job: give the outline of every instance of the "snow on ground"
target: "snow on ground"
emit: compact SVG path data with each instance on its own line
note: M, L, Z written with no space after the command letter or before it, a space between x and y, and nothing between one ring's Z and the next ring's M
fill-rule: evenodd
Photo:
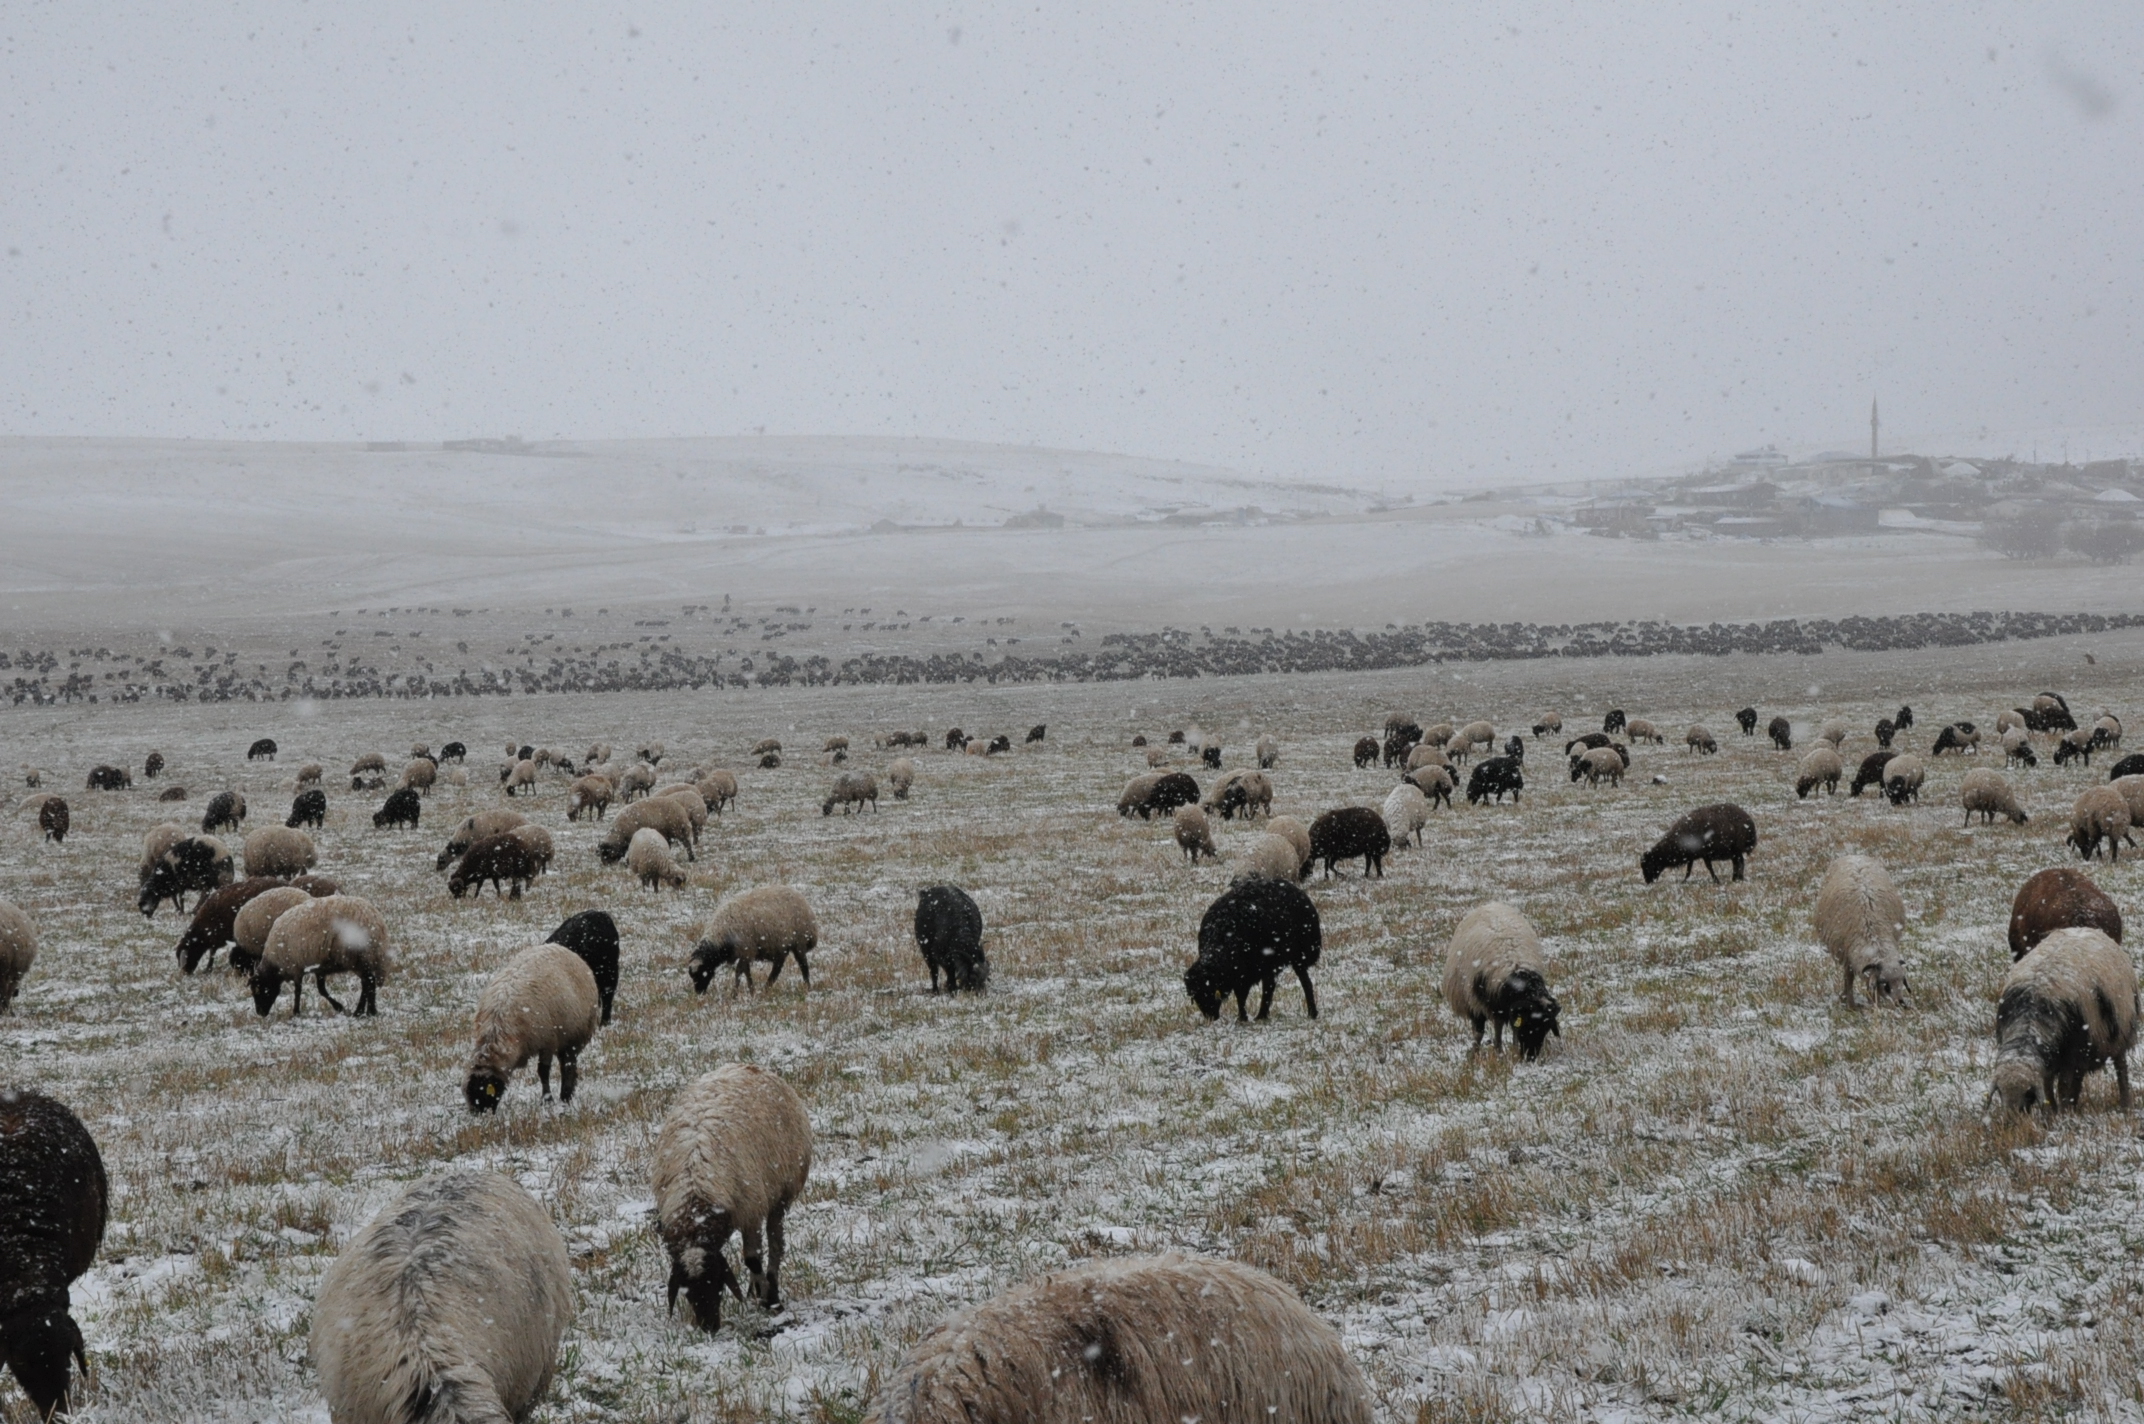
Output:
M2030 870L2063 862L2068 804L2106 765L2017 772L2033 823L1962 829L1955 794L1969 759L1935 763L1920 806L1792 794L1794 758L1734 733L1733 709L1850 719L1849 761L1871 748L1873 721L1910 701L1923 745L1946 719L1979 720L2047 686L2139 721L2144 635L1898 655L1548 662L1378 674L1064 687L861 688L280 706L111 706L0 710L5 764L36 763L74 805L74 835L53 848L18 814L0 836L0 893L36 918L44 950L1 1034L9 1073L74 1105L100 1142L116 1188L112 1229L77 1297L95 1368L82 1420L324 1420L305 1350L311 1300L326 1261L405 1182L451 1163L510 1171L554 1212L571 1245L581 1302L542 1420L852 1419L906 1344L950 1310L1067 1260L1179 1246L1272 1269L1339 1325L1392 1420L2140 1417L2144 1152L2102 1076L2080 1114L2047 1126L1989 1122L1983 1101L2008 898ZM1221 735L1236 766L1262 731L1279 736L1278 813L1380 802L1392 775L1351 766L1349 744L1391 712L1493 718L1501 735L1556 707L1573 735L1613 705L1672 730L1618 790L1569 785L1553 738L1530 742L1524 804L1443 809L1382 878L1311 882L1327 933L1315 1023L1286 984L1266 1024L1201 1021L1180 983L1204 908L1223 888L1252 828L1223 827L1221 863L1187 868L1164 827L1113 813L1135 735L1197 725ZM305 760L331 772L321 868L384 909L401 963L374 1019L260 1017L225 972L176 973L177 917L132 908L141 834L229 785L248 792L252 826L277 822ZM810 1193L790 1217L786 1312L735 1311L712 1340L667 1317L648 1175L651 1138L676 1087L731 1058L768 1064L805 1094L819 1140ZM593 856L600 827L566 822L559 778L526 808L559 839L558 869L520 901L452 902L431 860L455 820L499 801L494 764L509 739L581 752L665 740L671 765L729 764L744 792L708 829L686 893L647 894ZM458 1091L479 985L506 956L591 905L616 913L627 941L618 1015L582 1062L582 1097L562 1109L517 1077L497 1118L472 1119ZM1480 1055L1440 999L1441 948L1464 911L1492 896L1516 903L1544 933L1565 1031L1535 1066ZM1880 855L1908 901L1912 1010L1848 1012L1807 925L1814 881L1840 850ZM698 926L723 894L779 880L808 894L823 926L812 984L694 997L682 969ZM873 735L899 728L1021 734L1044 721L1048 740L992 760L923 752L914 796L859 816L821 816L823 738L845 732L871 768ZM1727 798L1752 809L1762 836L1747 882L1639 881L1636 857L1682 809ZM917 888L941 879L970 888L986 916L993 987L979 998L932 997L908 927ZM376 801L332 777L364 751L469 743L469 785L434 792L418 833L372 830ZM96 761L139 765L157 747L187 802L79 790ZM1695 759L1676 744L1692 720L1720 736L1719 757ZM2128 858L2092 872L2125 905L2137 874ZM744 748L779 735L788 765L749 769ZM243 760L261 734L283 744L275 765Z

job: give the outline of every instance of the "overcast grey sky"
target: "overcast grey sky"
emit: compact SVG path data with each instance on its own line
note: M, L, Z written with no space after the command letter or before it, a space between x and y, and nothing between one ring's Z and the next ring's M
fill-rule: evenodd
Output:
M2144 424L2144 5L1167 6L483 5L0 5L0 433L353 439L807 433L927 435L1111 450L1418 488L1659 468L1766 440L1862 443L1871 391L1901 432Z

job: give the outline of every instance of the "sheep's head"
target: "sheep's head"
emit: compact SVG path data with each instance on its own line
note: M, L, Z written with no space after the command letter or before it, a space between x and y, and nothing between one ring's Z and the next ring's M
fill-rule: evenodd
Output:
M1185 983L1187 991L1204 1016L1210 1020L1218 1020L1224 995L1214 980L1211 969L1204 961L1194 963L1185 973Z
M1895 1005L1903 1006L1910 1001L1910 985L1902 965L1895 954L1891 954L1864 967L1861 972L1872 997L1879 997Z
M1545 984L1536 977L1529 976L1529 981L1510 1019L1511 1029L1522 1058L1528 1061L1537 1059L1546 1040L1552 1034L1560 1038L1560 1006Z
M2005 1108L2016 1113L2029 1113L2043 1103L2043 1075L2037 1066L2025 1058L2011 1057L1997 1060L1991 1079L1991 1097L1999 1099Z
M66 1294L63 1290L0 1321L0 1362L10 1367L40 1418L50 1417L66 1404L70 1381L70 1356L87 1372L84 1340L69 1312Z
M470 1072L465 1083L465 1099L472 1113L495 1112L507 1085L507 1075L495 1068L477 1068Z
M744 1298L741 1285L719 1244L713 1250L695 1243L675 1252L668 1287L669 1309L674 1312L680 1292L685 1295L693 1323L710 1335L720 1328L721 1291L726 1288L740 1301ZM725 1242L729 1233L728 1213L717 1213L711 1222L703 1224L698 1234L704 1239Z
M717 970L726 965L734 963L738 957L736 947L729 941L702 940L696 947L688 965L688 974L697 993L705 994Z
M275 966L264 961L252 965L249 975L251 991L257 1013L263 1017L269 1015L279 996L282 976L280 970Z
M627 845L613 838L607 838L597 846L599 859L603 864L615 864L626 854Z
M1654 883L1663 872L1673 864L1671 842L1663 841L1650 849L1641 856L1640 866L1644 882L1648 884Z

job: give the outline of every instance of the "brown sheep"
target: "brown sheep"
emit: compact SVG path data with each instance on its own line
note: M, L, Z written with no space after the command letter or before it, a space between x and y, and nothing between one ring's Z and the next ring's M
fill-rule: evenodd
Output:
M2083 872L2066 866L2038 871L2024 882L2014 898L2008 925L2008 944L2014 960L2020 960L2054 929L2081 927L2098 929L2118 944L2122 939L2122 919L2117 905Z

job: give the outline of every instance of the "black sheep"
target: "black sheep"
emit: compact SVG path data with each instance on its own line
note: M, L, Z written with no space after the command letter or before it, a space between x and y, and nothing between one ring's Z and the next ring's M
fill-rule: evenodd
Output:
M1867 754L1862 760L1850 789L1850 796L1858 797L1865 788L1874 786L1881 790L1885 765L1894 757L1901 754L1894 750L1881 750Z
M1323 860L1327 878L1333 874L1336 862L1361 856L1364 861L1364 874L1382 876L1382 861L1391 849L1390 833L1378 811L1359 807L1344 807L1328 811L1317 817L1309 830L1312 862Z
M1217 770L1221 768L1222 748L1217 745L1208 745L1202 748L1201 757L1202 763L1210 769Z
M967 738L962 729L955 727L948 730L944 738L944 749L948 751L955 751L964 748Z
M1353 759L1355 767L1359 769L1377 762L1380 756L1379 743L1373 737L1363 737L1358 739L1353 748Z
M1525 752L1525 743L1521 737L1515 734L1507 740L1505 748L1505 756L1515 762L1523 763Z
M1169 745L1180 745L1186 742L1186 733L1179 729L1171 732L1167 738Z
M523 745L518 748L516 760L533 760L536 749L530 745ZM652 766L655 760L659 760L659 753L653 760L647 755L648 749L642 749L639 755L639 760L648 761Z
M2075 730L2076 724L2065 700L2058 694L2043 692L2036 697L2034 708L2027 710L2023 708L2029 730L2043 733ZM2053 704L2043 710L2038 704L2043 701Z
M0 1089L0 1291L0 1353L42 1419L65 1409L70 1391L70 1356L87 1371L84 1339L71 1313L70 1287L93 1263L107 1223L109 1186L97 1145L77 1116L60 1102L27 1088Z
M1142 820L1154 815L1171 815L1179 806L1197 804L1200 794L1196 781L1188 773L1172 772L1161 777L1150 790L1145 802L1139 809Z
M130 788L132 776L125 769L109 765L99 765L90 772L87 779L87 790L114 791Z
M1776 716L1770 720L1767 729L1768 735L1778 750L1785 751L1792 749L1791 725L1785 716Z
M601 1022L607 1025L611 1020L614 998L619 978L620 948L619 934L613 917L603 910L587 910L569 917L552 932L547 941L565 947L588 964L597 985L601 1007Z
M218 854L218 847L203 840L188 838L175 843L142 877L137 905L145 916L152 917L160 904L168 899L177 908L184 910L184 895L189 892L206 895L225 883L224 872L229 860Z
M1910 706L1902 706L1891 720L1897 729L1911 729L1914 725L1914 715Z
M1503 795L1508 792L1516 804L1524 785L1521 763L1511 758L1499 757L1481 762L1475 766L1469 778L1466 794L1469 804L1476 804L1486 800L1500 802Z
M261 738L252 743L247 752L248 761L261 760L275 761L278 750L277 744L272 738Z
M172 786L166 788L158 797L159 802L167 803L186 800L188 796L187 788L181 786Z
M444 762L453 762L460 763L465 761L467 748L462 741L451 741L444 744L440 750L439 761Z
M1263 987L1257 1019L1267 1020L1279 971L1292 967L1304 992L1308 1017L1319 1016L1310 971L1322 954L1322 931L1316 906L1297 886L1257 876L1238 880L1209 907L1200 922L1198 958L1185 974L1186 990L1207 1019L1217 1019L1226 997L1235 996L1240 1023L1249 1021L1246 999L1253 984Z
M402 787L390 794L372 819L375 829L403 825L413 829L418 828L422 802L414 788Z
M984 990L989 970L982 946L983 924L979 909L970 896L958 887L940 884L921 889L914 919L914 937L930 971L932 992L937 993L942 969L947 992Z
M479 897L484 883L489 882L496 893L507 893L514 899L520 899L525 886L541 872L542 866L521 840L509 833L479 840L472 845L449 876L448 888L453 898L460 899L465 891L473 891L473 898Z
M1743 735L1748 736L1754 736L1758 720L1758 711L1752 706L1748 706L1736 712L1735 717Z
M1589 732L1566 743L1565 752L1567 757L1574 755L1581 748L1590 750L1611 745L1612 740L1608 734L1597 732Z
M160 751L152 750L146 757L144 765L144 779L154 779L165 769L166 761Z
M1029 744L1044 741L1046 736L1046 724L1037 724L1030 728L1025 738L1025 742Z
M2116 762L2110 772L2109 781L2116 780L2129 775L2144 774L2144 753L2132 753Z
M324 791L316 787L300 792L294 799L291 811L286 821L286 827L295 828L309 825L322 828L327 804Z
M1962 722L1942 727L1933 746L1932 755L1938 756L1947 751L1954 751L1963 754L1973 752L1977 742L1974 725L1968 722Z
M1625 730L1627 723L1625 712L1621 709L1612 709L1604 716L1602 728L1603 733L1611 734Z
M1403 763L1413 748L1421 742L1423 734L1419 726L1411 722L1389 727L1381 751L1383 765L1388 768Z
M1650 885L1665 871L1681 864L1688 880L1695 864L1702 861L1716 884L1718 880L1714 860L1731 860L1733 880L1744 880L1745 861L1757 842L1754 821L1745 809L1727 802L1696 808L1677 820L1663 837L1640 859L1644 881Z
M2090 744L2079 745L2064 738L2056 743L2053 756L2055 766L2062 766L2073 760L2082 760L2088 767L2090 763ZM1949 729L1945 729L1947 735Z
M191 922L176 944L175 953L183 973L194 973L205 955L212 966L215 951L232 941L236 915L249 901L268 890L282 887L287 883L274 877L257 876L218 888L201 899Z
M71 823L70 810L63 798L52 796L42 804L39 810L38 823L44 838L56 844L63 844Z
M1010 752L1012 748L1012 743L1008 735L1001 734L992 738L988 744L986 754L991 755Z
M246 815L246 807L243 798L236 792L227 790L216 794L207 804L201 824L203 833L210 833L219 828L226 827L234 831L239 830Z

